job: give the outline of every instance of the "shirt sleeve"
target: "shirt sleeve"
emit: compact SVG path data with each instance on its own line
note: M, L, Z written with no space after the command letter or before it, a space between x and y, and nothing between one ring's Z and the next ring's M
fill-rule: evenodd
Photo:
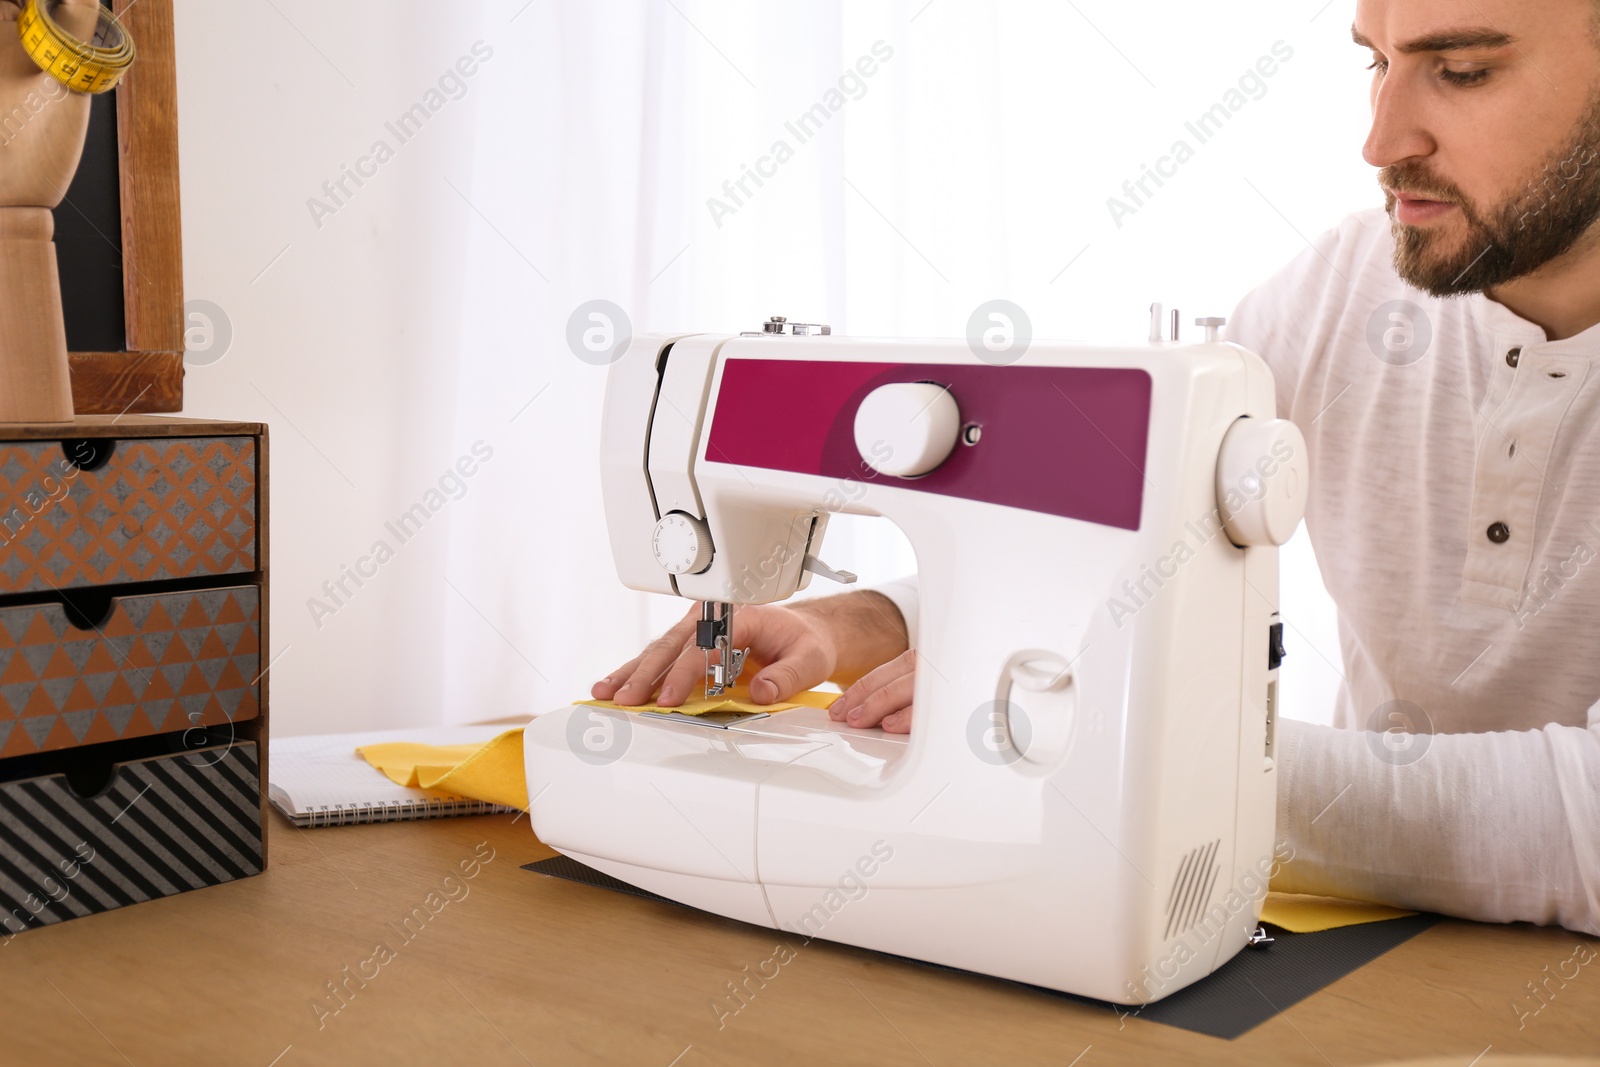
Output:
M1411 736L1412 750L1389 750L1385 734L1332 728L1290 720L1280 723L1279 838L1292 854L1271 884L1274 890L1355 898L1482 921L1526 921L1600 936L1600 706L1588 712L1588 728L1554 725L1531 731Z
M1225 326L1224 339L1256 353L1268 364L1273 376L1277 414L1281 417L1291 417L1300 361L1298 351L1291 345L1285 343L1273 312L1275 305L1270 292L1280 286L1263 285L1250 293L1235 307Z
M906 628L909 648L915 648L917 644L917 636L919 592L917 575L913 574L867 588L881 594L893 602L900 612Z

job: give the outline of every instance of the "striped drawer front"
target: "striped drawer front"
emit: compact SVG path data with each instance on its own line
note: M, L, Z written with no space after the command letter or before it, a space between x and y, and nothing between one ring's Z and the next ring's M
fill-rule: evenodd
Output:
M13 936L20 931L260 873L263 859L258 755L255 743L241 741L224 748L160 756L116 765L108 786L92 798L79 797L60 774L0 784L0 935Z
M256 568L257 476L255 440L250 437L170 437L91 442L100 448L112 444L110 457L99 464L73 442L0 442L0 508L10 509L0 516L0 595L120 583L253 572Z
M50 603L0 608L0 758L245 720L258 715L260 600L258 587L251 585L199 591L161 593L113 598L110 616L90 630L74 628L61 604Z

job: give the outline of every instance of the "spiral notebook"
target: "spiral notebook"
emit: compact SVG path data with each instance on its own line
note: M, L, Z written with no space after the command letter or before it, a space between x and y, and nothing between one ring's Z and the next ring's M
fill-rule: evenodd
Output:
M358 746L395 741L410 741L440 745L487 743L506 728L502 726L465 726L278 738L269 741L269 800L297 827L318 827L513 812L518 809L429 790L397 785L355 753Z

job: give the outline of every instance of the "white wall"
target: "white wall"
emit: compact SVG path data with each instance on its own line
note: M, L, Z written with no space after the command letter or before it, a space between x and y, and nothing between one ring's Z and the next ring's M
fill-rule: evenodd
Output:
M262 420L271 424L272 506L272 705L276 726L284 733L435 722L440 716L448 589L441 581L448 539L436 519L343 608L316 627L305 602L384 535L383 526L420 497L458 453L448 418L457 382L465 221L440 177L471 149L472 110L487 89L475 78L467 97L443 110L363 188L319 228L305 202L369 149L387 121L408 108L477 37L471 3L449 33L429 32L420 6L404 17L388 5L277 3L293 26L268 5L226 5L179 0L176 7L186 297L215 301L231 318L234 342L222 361L187 372L185 413ZM502 473L489 465L466 500L488 495L487 482Z
M604 297L626 308L636 330L738 330L778 312L856 334L959 335L977 303L1002 296L1028 309L1036 335L1137 342L1151 299L1196 314L1228 314L1238 297L1345 213L1378 201L1371 171L1358 158L1366 117L1364 58L1347 40L1353 2L1195 4L1011 3L632 0L490 0L452 5L284 0L246 8L177 0L186 293L224 307L235 337L222 361L189 369L186 413L267 420L273 428L273 716L284 734L522 713L571 700L686 606L621 590L609 566L594 456L603 370L575 359L563 340L567 318L580 302ZM1326 720L1338 678L1333 620L1304 545L1286 554L1284 610L1292 625L1285 701L1291 713ZM315 222L306 203L416 101L480 39L494 55L337 213ZM894 50L854 98L733 214L716 219L705 203L742 172L878 40ZM1252 99L1120 227L1105 204L1178 138L1279 40L1294 50ZM494 456L404 545L385 530L479 440ZM905 547L841 523L825 556L870 578L893 573ZM383 537L397 552L336 613L315 620L307 601Z

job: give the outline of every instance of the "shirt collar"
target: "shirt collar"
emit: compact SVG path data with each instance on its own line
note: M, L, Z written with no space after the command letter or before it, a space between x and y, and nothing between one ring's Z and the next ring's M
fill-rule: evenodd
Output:
M1494 338L1498 345L1539 346L1542 351L1557 354L1600 357L1600 322L1575 335L1558 341L1549 341L1543 328L1521 317L1502 304L1479 292L1461 298L1468 300L1477 319Z

